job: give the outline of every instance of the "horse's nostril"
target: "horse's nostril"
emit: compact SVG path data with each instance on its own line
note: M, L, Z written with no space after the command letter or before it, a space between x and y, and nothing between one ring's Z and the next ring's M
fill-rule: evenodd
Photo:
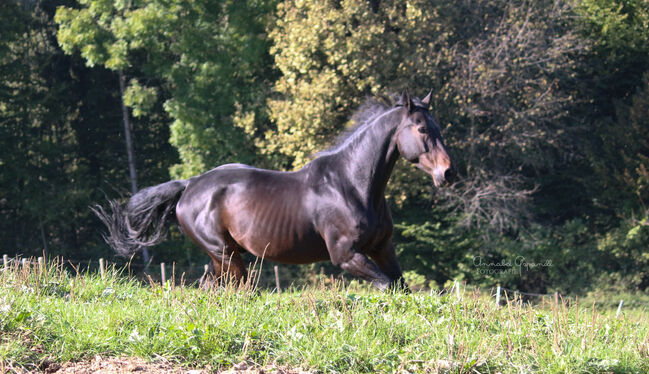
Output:
M448 168L444 173L444 177L447 183L451 183L454 181L456 174L456 173L455 169L451 167L452 168Z

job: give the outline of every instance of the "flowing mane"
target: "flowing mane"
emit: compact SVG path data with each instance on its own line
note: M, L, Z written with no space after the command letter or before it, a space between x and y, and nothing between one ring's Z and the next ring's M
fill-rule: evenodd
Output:
M381 115L395 106L400 104L395 95L390 95L385 97L368 97L364 103L357 109L351 117L352 125L337 136L329 147L322 151L317 152L314 156L314 158L335 153L339 151L345 146L356 140L366 127L372 123L374 119Z
M370 125L376 118L391 109L402 104L400 96L392 93L384 96L376 97L368 97L364 103L351 115L352 125L346 129L334 139L330 146L324 150L314 154L312 158L316 158L320 156L329 155L337 152L346 146L358 140L364 129ZM415 97L411 97L412 101L415 106L423 107L421 100Z

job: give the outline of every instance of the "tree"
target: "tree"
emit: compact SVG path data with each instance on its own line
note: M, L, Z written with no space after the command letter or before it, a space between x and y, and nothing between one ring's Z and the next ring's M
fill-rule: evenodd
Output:
M649 119L649 70L641 81L642 85L627 102L618 102L616 109L617 122L608 128L606 135L607 140L604 155L611 155L611 163L618 164L620 168L609 168L611 174L607 176L607 181L617 187L615 193L609 193L608 198L617 197L616 224L598 236L598 249L607 260L602 263L606 264L607 276L629 288L645 290L649 288L649 255L646 250L649 240L649 208L647 204L649 199Z
M593 49L589 57L589 76L585 77L593 82L588 87L590 94L595 100L596 109L599 116L614 116L615 106L611 99L628 99L640 85L642 76L647 70L649 62L649 34L647 30L649 26L649 4L643 0L581 0L578 4L577 10L581 16L581 32L594 41Z
M158 95L162 96L164 109L173 120L171 127L171 142L178 150L182 162L171 169L175 177L187 177L198 174L227 161L250 162L255 158L253 145L243 128L235 126L233 119L238 112L246 117L255 116L263 123L264 116L261 107L268 92L268 81L272 80L273 73L267 52L268 44L263 33L273 2L243 2L210 0L152 1L135 1L131 2L83 0L81 9L59 8L56 21L60 24L59 41L68 54L79 50L89 65L99 64L115 70L131 68L138 71L126 89L126 101L136 116L145 114Z
M645 81L643 77L649 70L649 34L646 30L649 25L649 5L646 1L634 0L582 0L578 9L582 15L582 32L595 41L591 53L587 56L588 62L579 79L585 83L582 91L592 99L589 105L582 112L591 124L589 135L583 143L583 152L588 158L591 168L593 180L588 182L598 200L598 205L609 214L632 209L629 205L637 204L635 193L628 189L628 184L622 181L619 171L634 168L629 166L629 161L635 157L630 150L642 149L642 135L638 126L630 121L628 107L635 105L632 101L640 99ZM626 157L620 157L621 152Z
M123 148L123 136L119 130L119 89L114 74L100 68L88 69L81 59L65 55L56 42L56 26L53 19L56 6L74 3L69 0L43 0L20 2L3 2L0 6L0 16L3 37L0 46L0 157L2 168L0 175L0 236L6 254L41 255L45 249L49 255L63 255L75 262L109 255L101 239L99 222L87 207L105 198L105 193L113 194L127 192L128 173L121 166L126 163ZM162 127L159 114L141 121L146 130L136 126L136 136L146 141L138 150L140 154L139 166L146 170L140 175L145 183L160 182L168 179L168 168L176 156L167 141L169 134L167 126Z
M77 141L74 130L79 97L68 93L74 91L72 81L67 77L69 62L57 48L54 38L54 27L51 16L53 2L44 1L24 9L14 2L5 2L0 6L3 28L3 52L0 58L3 88L0 92L0 158L3 170L0 176L2 186L0 210L3 217L0 232L8 252L29 255L56 254L73 251L80 241L87 240L85 229L77 226L88 216L80 211L86 206L89 191L85 171L85 165L77 152Z
M561 162L571 150L571 142L565 138L566 128L572 124L567 115L575 100L573 96L577 56L585 50L587 43L581 40L572 23L573 12L567 4L545 1L526 3L475 1L447 4L422 1L399 2L395 1L373 2L342 1L338 2L285 2L280 5L277 24L271 31L275 61L282 74L274 87L281 96L269 99L270 116L275 126L259 144L264 152L284 154L294 168L308 162L308 155L323 146L345 126L351 113L367 95L398 91L406 87L416 92L424 92L432 86L434 94L433 112L438 116L449 144L461 156L457 157L464 179L451 194L464 215L463 221L467 226L480 225L500 231L516 227L528 211L526 203L539 174ZM404 176L396 175L397 186L391 193L401 200L416 191L428 191L422 182L406 184ZM409 174L408 180L422 180Z

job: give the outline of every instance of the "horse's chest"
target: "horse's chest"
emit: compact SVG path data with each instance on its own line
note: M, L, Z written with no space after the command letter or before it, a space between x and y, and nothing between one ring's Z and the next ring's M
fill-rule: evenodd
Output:
M382 243L391 236L393 227L392 221L389 216L373 214L368 214L364 219L360 220L358 227L358 246L364 251L362 252L370 251L378 245Z

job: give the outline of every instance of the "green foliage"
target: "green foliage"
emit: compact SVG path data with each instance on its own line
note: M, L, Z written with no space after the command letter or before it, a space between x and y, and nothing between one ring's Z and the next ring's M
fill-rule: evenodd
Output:
M302 166L308 159L308 155L321 148L343 128L352 111L364 101L364 95L399 91L408 85L416 94L423 95L434 77L432 64L414 65L419 61L425 61L426 54L435 56L433 62L441 58L431 52L443 45L449 36L426 2L410 2L407 7L393 1L383 2L379 6L370 2L343 1L337 4L324 2L281 2L276 23L269 34L275 44L271 51L275 57L275 62L282 75L275 85L275 90L282 95L269 101L270 116L276 128L267 133L261 145L264 152L285 154L294 167ZM403 56L412 56L404 61ZM415 84L420 77L424 80Z
M620 159L619 151L627 153L626 147L637 148L636 141L640 140L638 129L631 128L628 106L641 104L631 104L631 98L640 90L646 90L646 78L643 79L649 65L649 36L646 31L649 23L649 5L646 1L582 0L578 9L583 16L582 31L594 40L594 47L586 65L583 79L592 101L585 115L592 117L591 131L597 136L589 142L583 142L596 176L604 181L603 185L611 185L618 176L618 170L624 170L628 155ZM614 189L602 190L601 203L617 209L620 199L627 200L625 196L615 195ZM643 94L639 93L635 100L641 100Z
M85 177L88 173L87 164L79 156L75 134L75 122L78 117L79 106L75 96L66 93L74 88L74 84L65 78L64 70L67 63L58 49L53 38L54 26L49 15L40 8L28 13L12 2L4 2L1 9L14 8L8 13L2 13L2 25L9 25L17 21L22 24L13 30L18 32L3 34L2 44L6 53L0 54L0 68L3 84L0 93L0 164L2 168L0 175L0 209L3 216L0 225L0 234L6 250L24 253L41 253L57 240L74 241L86 236L83 228L75 232L75 224L87 218L87 214L79 213L86 206L90 192ZM62 220L61 216L68 216L70 220Z
M646 249L649 244L649 237L647 233L647 219L649 212L646 203L649 199L649 145L647 141L649 134L649 121L646 116L649 111L649 70L634 85L640 85L628 99L617 101L615 107L615 119L607 118L601 121L601 128L599 132L601 139L598 161L594 163L598 178L608 187L601 194L601 204L607 206L617 217L607 228L598 235L596 245L604 259L602 268L605 272L603 279L604 284L617 283L631 289L646 290L649 286L649 261L647 261ZM645 56L649 58L648 49Z
M617 228L610 230L598 240L598 249L605 260L605 266L606 272L602 279L607 284L615 284L621 286L625 289L636 290L645 290L649 288L649 254L646 249L649 242L649 225L646 217L639 221L628 220L624 222Z
M412 271L417 274L424 275L438 286L443 286L448 279L476 279L470 275L473 269L465 267L472 255L480 245L474 232L467 231L457 226L457 217L451 213L425 206L409 206L398 210L395 214L395 235L394 240L402 267L406 271Z
M597 270L597 265L602 259L586 223L578 219L567 221L562 225L551 226L533 225L515 240L505 237L493 241L494 249L491 256L485 258L486 262L506 263L503 267L497 268L493 275L493 279L507 287L513 287L522 291L544 293L555 291L563 293L580 294L591 289L595 281L600 275Z
M649 200L649 153L649 119L647 115L649 111L649 71L647 71L641 81L642 85L631 98L629 104L619 103L617 107L617 123L610 130L608 138L613 141L606 146L609 152L617 151L619 156L618 163L624 166L618 170L612 170L613 175L629 195L629 200L640 204L642 208L636 205L634 209L628 206L624 207L637 214L644 215L648 212L644 202Z
M464 210L463 223L499 230L518 227L528 209L529 193L536 183L531 176L558 164L571 153L571 140L565 138L569 127L579 125L567 116L575 101L573 95L578 58L589 45L574 29L573 12L568 5L545 1L518 4L505 1L474 1L466 3L447 3L385 1L380 3L347 1L335 2L304 2L280 3L276 25L270 31L276 65L282 74L275 84L275 90L280 94L267 102L273 126L257 144L265 154L282 154L292 167L299 167L308 161L309 155L325 146L347 123L351 114L367 95L378 95L410 88L415 94L423 95L433 87L433 113L438 115L446 142L458 156L456 161L464 177L462 184L450 192L453 202ZM411 169L400 165L388 192L399 205L412 196L420 197L428 193L427 182Z
M155 103L157 98L156 87L142 87L137 80L132 80L125 91L123 99L125 104L131 108L134 116L136 117L140 117L149 112Z
M58 9L56 19L60 26L58 39L66 52L71 53L78 50L90 66L98 64L114 70L126 69L135 66L146 80L132 80L124 100L133 110L134 116L141 116L151 108L158 90L164 95L164 109L172 120L170 141L177 149L182 163L171 168L173 177L185 178L201 173L227 161L250 162L255 158L248 134L232 123L237 109L257 116L258 123L263 124L265 116L259 107L267 93L268 80L272 78L273 72L268 53L268 43L263 32L275 1L255 2L200 0L134 2L86 0L80 2L80 9L62 7Z
M586 32L598 42L598 47L608 52L602 56L612 62L619 62L649 51L649 36L647 32L649 25L649 4L642 0L580 0L578 8L585 18Z
M452 278L483 285L500 284L528 291L560 290L578 292L611 281L636 289L648 288L646 255L649 188L649 152L647 114L649 107L649 6L644 0L601 0L516 2L475 0L461 2L391 1L76 0L43 0L36 2L1 2L0 19L0 237L7 252L38 254L44 249L78 259L108 255L87 205L127 191L124 144L121 134L117 70L127 77L128 85L123 98L135 118L133 128L141 187L174 178L189 177L226 162L242 162L288 170L302 166L349 124L349 117L367 96L409 90L420 97L433 87L433 110L462 177L454 187L434 190L428 177L403 160L398 163L387 191L395 212L395 240L401 261L412 281L442 285ZM156 260L201 261L197 248L179 253L180 233L174 232L173 240L158 248ZM521 257L528 263L553 263L519 271L514 262ZM485 260L488 266L476 265L476 257Z
M405 212L404 221L395 224L395 240L403 269L415 273L410 275L415 279L415 274L424 275L438 287L445 286L449 280L460 280L469 284L490 287L501 285L526 292L546 293L555 290L565 293L578 294L588 291L600 277L597 264L603 261L609 250L598 250L597 243L590 234L588 226L581 220L568 221L560 226L533 225L514 237L507 235L485 237L480 231L463 229L457 226L457 216L419 209L420 213L413 215L417 210L410 207ZM404 213L397 212L397 218ZM621 262L615 259L611 264ZM640 270L640 265L633 270Z
M33 8L19 6L11 1L2 3L0 10L1 24L13 31L3 32L0 59L0 163L2 170L0 174L0 239L6 254L41 255L45 249L50 255L67 255L72 261L85 260L89 255L110 256L101 239L99 223L88 209L88 204L105 199L105 193L116 194L127 190L127 171L123 167L126 158L121 130L117 78L105 69L88 69L80 59L66 56L58 46L55 38L56 28L53 18L56 6L71 2L60 0L41 1ZM175 155L168 141L168 129L157 116L151 116L134 128L136 138L140 140L138 165L144 169L141 180L145 183L168 180L167 167Z

